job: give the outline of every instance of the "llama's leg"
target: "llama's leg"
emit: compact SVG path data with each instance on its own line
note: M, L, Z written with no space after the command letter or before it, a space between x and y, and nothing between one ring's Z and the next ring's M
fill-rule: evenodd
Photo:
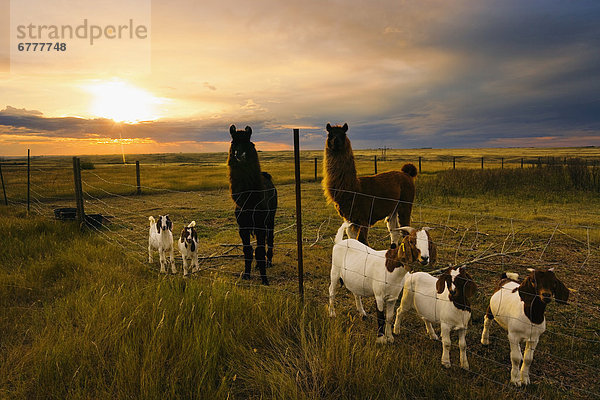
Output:
M468 370L469 370L469 365L467 357L466 348L466 334L467 330L466 329L462 329L458 331L459 340L460 358L460 364L463 369Z
M399 229L400 227L397 211L395 211L386 219L386 223L392 244L398 244L402 237L402 235Z
M265 244L266 232L263 225L263 227L257 228L255 232L257 243L255 251L255 255L257 266L259 270L263 286L269 284L266 274L266 257Z
M404 203L399 203L397 209L398 221L401 227L402 226L410 226L410 220L412 209L412 203L406 203L402 202Z
M362 243L368 246L368 232L369 228L366 226L361 226L359 229L358 237L357 240Z
M239 232L240 237L242 241L245 264L245 268L244 272L242 276L243 279L250 279L252 261L253 259L253 251L252 247L250 243L250 230L244 227L240 227Z
M392 330L392 321L394 318L394 308L396 301L395 297L394 299L386 301L386 306L385 315L386 319L385 324L385 335L387 343L393 343L394 341Z
M377 318L378 328L377 334L377 338L376 342L379 344L386 344L387 342L385 334L385 303L382 297L376 297Z
M527 340L524 352L523 363L521 369L521 381L523 385L527 385L530 383L529 370L531 364L533 359L535 349L537 345L538 341L536 340Z
M267 246L267 251L266 255L267 259L266 268L272 268L272 263L274 244L274 227L275 211L271 212L267 221L267 230L266 234L267 234L266 240Z
M367 314L364 309L361 298L361 296L355 295L355 301L357 309L361 316L363 320L367 318Z
M347 232L348 237L354 239L358 239L359 232L360 230L360 226L352 223L347 229L346 234Z
M484 345L489 345L489 329L494 317L489 306L488 306L486 314L484 318L484 325L481 338L481 343Z
M522 357L519 338L509 333L508 337L510 344L510 354L512 367L511 370L511 382L517 386L521 386L521 380L519 368L520 368Z
M451 334L451 326L442 322L441 327L441 333L443 350L441 360L442 365L447 368L451 367L450 357L451 341L450 332Z

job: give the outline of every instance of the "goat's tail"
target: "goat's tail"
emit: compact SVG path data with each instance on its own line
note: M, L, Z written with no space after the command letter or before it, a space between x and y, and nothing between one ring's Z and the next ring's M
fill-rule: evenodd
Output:
M335 244L336 244L340 243L343 239L344 231L345 231L350 227L351 223L347 221L344 221L344 222L338 230L338 231L335 238Z
M156 223L156 222L153 216L149 216L148 220L149 219L150 226L151 226Z
M519 277L518 273L508 272L503 272L501 276L502 279L509 279L518 282L519 278Z
M187 227L190 228L195 227L196 223L197 222L193 221L189 223Z

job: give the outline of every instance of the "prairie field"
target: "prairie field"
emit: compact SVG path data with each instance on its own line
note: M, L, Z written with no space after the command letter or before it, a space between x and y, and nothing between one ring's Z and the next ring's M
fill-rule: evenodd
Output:
M414 227L429 226L438 248L438 265L419 268L430 273L455 264L466 264L478 286L467 341L470 372L458 367L457 336L452 337L451 369L441 367L441 343L427 338L421 319L409 314L393 344L377 345L374 299L363 299L370 318L360 319L351 294L343 287L336 297L337 318L328 318L327 306L332 240L341 222L332 205L326 204L319 181L322 177L321 152L302 151L302 227L304 262L304 303L298 296L294 168L292 152L260 152L262 170L271 173L279 194L273 267L267 271L271 285L264 288L254 270L251 281L242 281L243 258L227 182L226 154L175 154L128 156L129 164L123 164L121 156L81 156L85 213L100 213L108 219L103 226L82 229L74 222L54 221L53 209L74 206L72 161L66 157L34 157L31 166L31 211L26 215L26 167L23 159L4 160L2 170L10 206L0 206L0 242L0 398L260 398L353 399L358 398L525 399L600 398L600 298L600 173L598 148L560 149L387 150L384 161L381 150L356 151L357 168L360 175L373 174L376 155L378 172L400 168L404 162L422 163L411 221ZM491 331L491 346L485 347L479 343L486 307L503 270L526 275L529 267L555 268L557 276L572 290L568 305L549 304L546 312L547 330L542 336L531 367L531 386L517 389L509 385L510 361L507 334L495 323ZM195 219L200 239L200 271L185 279L181 275L181 259L177 257L178 274L160 275L158 262L148 264L148 215L170 214L176 241L183 226ZM384 250L390 241L382 221L369 232L370 247ZM136 160L140 161L141 194L136 194ZM314 182L314 157L318 164L318 181Z

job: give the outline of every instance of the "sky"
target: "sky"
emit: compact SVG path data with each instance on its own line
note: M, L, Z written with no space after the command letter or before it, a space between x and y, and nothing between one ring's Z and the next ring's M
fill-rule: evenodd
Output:
M76 7L67 0L56 0L72 12L40 7L37 15L24 17L13 0L10 21L0 19L0 38L10 45L0 45L0 155L23 155L29 147L33 154L100 154L125 153L204 152L226 151L229 145L229 125L251 126L257 147L263 150L289 150L292 144L292 128L300 128L302 149L323 149L326 123L349 123L348 134L354 148L452 148L600 146L600 1L525 0L318 1L288 2L277 1L147 0L100 0ZM18 53L15 24L22 20L42 24L49 20L76 25L86 18L99 25L131 20L148 24L148 37L143 40L99 40L92 46L85 40L67 40L68 51L37 55ZM0 0L0 7L6 7L9 0Z

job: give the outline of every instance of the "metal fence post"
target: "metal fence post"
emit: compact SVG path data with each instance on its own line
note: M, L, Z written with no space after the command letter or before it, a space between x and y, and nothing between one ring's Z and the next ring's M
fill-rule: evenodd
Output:
M374 158L374 174L377 174L377 155L375 155Z
M27 215L29 215L30 209L30 149L28 149L27 160Z
M81 178L80 161L78 157L73 157L74 186L76 205L77 212L76 214L76 218L79 222L81 227L85 220L85 216L84 209L82 189Z
M302 236L302 225L301 202L300 164L299 149L299 129L293 129L294 143L295 182L296 198L296 214L297 236L298 275L298 284L300 300L303 304L304 300L303 273L303 259Z
M1 180L4 197L5 206L6 205L8 205L7 196L6 194L5 185L2 172L2 163L0 163L0 180Z
M137 187L136 194L139 195L141 194L140 174L140 166L139 161L136 161L136 175Z

